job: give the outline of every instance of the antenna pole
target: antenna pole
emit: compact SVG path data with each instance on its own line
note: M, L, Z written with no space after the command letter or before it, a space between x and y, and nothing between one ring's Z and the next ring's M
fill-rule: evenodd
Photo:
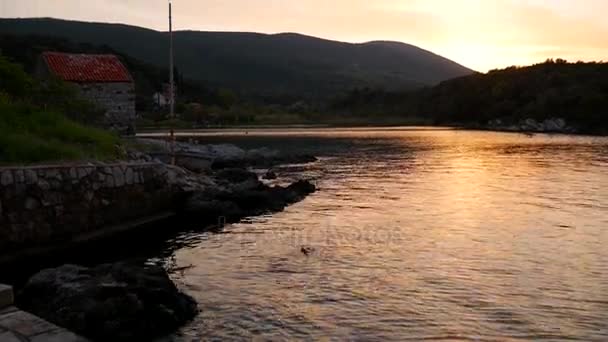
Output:
M170 55L170 93L169 97L170 113L170 128L171 150L171 164L175 165L176 161L175 152L175 147L176 141L174 129L175 111L175 102L174 69L174 57L172 21L172 5L171 0L169 0L169 21Z

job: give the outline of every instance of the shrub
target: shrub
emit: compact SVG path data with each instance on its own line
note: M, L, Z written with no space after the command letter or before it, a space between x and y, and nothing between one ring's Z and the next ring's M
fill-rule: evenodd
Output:
M94 104L84 99L80 96L77 88L70 84L54 78L38 83L34 93L36 98L32 101L42 107L63 113L70 119L86 124L99 126L103 124L104 112Z
M119 158L117 146L120 142L117 136L97 128L87 127L75 122L56 112L45 111L27 104L0 104L0 162L9 163L21 162L28 163L47 161L86 159L100 159L105 160Z
M64 83L57 80L51 80L47 82L38 82L27 75L21 67L8 61L0 55L0 163L30 163L46 161L85 159L113 159L119 157L117 146L120 142L117 136L103 130L86 126L82 123L95 123L99 118L99 111L93 106L78 98L76 90Z
M4 57L0 55L0 92L17 97L23 97L33 93L34 81L28 76L20 65L11 63Z

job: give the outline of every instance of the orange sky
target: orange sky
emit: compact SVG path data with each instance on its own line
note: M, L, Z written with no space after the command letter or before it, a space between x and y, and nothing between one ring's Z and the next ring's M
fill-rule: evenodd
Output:
M432 51L480 71L513 65L524 65L542 61L548 58L564 58L570 60L608 60L608 0L298 0L174 0L176 25L178 29L274 32L297 32L332 39L355 42L374 40L395 40L410 43ZM118 22L164 30L167 0L0 0L0 17L35 17L46 16L93 21Z

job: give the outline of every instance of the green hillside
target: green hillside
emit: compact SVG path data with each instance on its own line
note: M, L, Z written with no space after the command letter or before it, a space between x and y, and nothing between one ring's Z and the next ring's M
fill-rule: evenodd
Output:
M180 31L175 33L176 64L179 70L188 78L204 81L213 86L224 86L242 93L253 93L257 95L296 95L311 98L326 98L355 87L379 87L396 90L432 85L444 80L468 74L472 71L447 59L410 45L393 42L372 42L364 44L352 44L326 40L291 33L272 35L249 33ZM86 43L98 46L107 46L139 60L157 66L167 66L168 33L124 25L77 22L52 19L0 19L0 33L33 34L62 37L77 43Z
M76 90L61 82L55 81L41 83L30 77L23 71L20 65L10 62L0 54L0 165L13 164L23 164L52 161L81 160L85 159L110 160L121 157L117 147L120 143L119 138L112 133L91 126L99 121L103 113L97 111L92 104L78 98Z

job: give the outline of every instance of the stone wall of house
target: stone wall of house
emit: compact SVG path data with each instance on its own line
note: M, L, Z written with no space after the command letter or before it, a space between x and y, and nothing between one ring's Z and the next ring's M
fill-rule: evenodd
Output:
M105 110L106 110L105 119L108 127L123 134L135 134L136 111L135 106L135 89L133 83L84 83L82 84L76 84L80 89L83 96Z
M24 248L49 245L73 238L78 235L103 229L171 210L175 205L174 193L171 189L171 170L159 163L142 163L105 164L103 165L51 166L0 168L0 255Z

